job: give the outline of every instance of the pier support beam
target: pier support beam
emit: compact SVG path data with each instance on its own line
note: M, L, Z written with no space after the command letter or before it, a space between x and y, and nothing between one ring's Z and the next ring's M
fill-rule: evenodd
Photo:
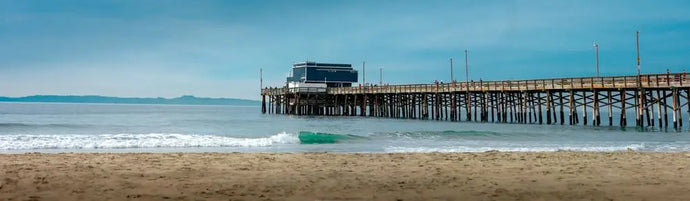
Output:
M672 107L673 112L672 115L673 127L674 129L678 129L678 123L676 115L677 115L678 111L678 107L677 102L678 98L677 89L672 89L672 102L673 100Z
M600 126L601 122L599 111L599 93L597 90L593 90L593 109L592 107L593 115L593 126Z
M261 110L262 114L265 114L266 112L266 96L264 95L262 95L262 106Z
M587 100L586 91L582 91L582 99L583 103L582 105L583 121L583 125L587 125L588 124L587 113Z
M542 118L542 105L541 92L537 92L536 95L538 103L538 123L541 124L543 123Z
M612 115L613 117L612 102L612 95L611 91L607 91L607 98L608 114L608 118L609 126L613 126L613 120Z
M558 93L558 104L560 108L561 125L563 125L565 121L565 115L563 113L563 93L564 92L560 91Z
M551 112L551 106L552 102L551 97L551 93L552 92L548 91L546 93L546 120L547 124L551 124L552 123Z
M625 97L627 92L624 90L622 90L619 92L620 96L621 111L620 118L620 126L622 127L626 127L627 125L627 121L626 108L627 102L626 97Z

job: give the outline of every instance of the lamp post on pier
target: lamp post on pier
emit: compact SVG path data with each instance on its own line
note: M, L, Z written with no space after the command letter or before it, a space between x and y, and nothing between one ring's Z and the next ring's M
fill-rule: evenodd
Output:
M451 58L449 59L450 65L450 82L452 83L454 81L453 64L453 58Z
M636 57L637 65L637 69L638 75L637 73L638 80L637 78L638 83L638 87L641 87L641 74L640 61L639 44L639 31L640 30L636 31L636 47L637 59Z
M637 60L637 65L638 77L641 73L640 65L640 61L639 44L639 29L636 33L636 44Z
M363 81L362 85L365 86L366 86L365 77L366 79L365 75L366 77L365 70L365 63L363 60L362 65L362 77L363 75L362 83Z
M469 80L468 65L468 50L465 50L465 61L466 79L469 84L469 82L470 78Z
M596 44L596 40L593 44L594 48L595 48L596 56L596 77L599 77L599 47L597 43Z
M382 82L383 74L382 67L380 67L380 78L379 85L382 86L383 85Z

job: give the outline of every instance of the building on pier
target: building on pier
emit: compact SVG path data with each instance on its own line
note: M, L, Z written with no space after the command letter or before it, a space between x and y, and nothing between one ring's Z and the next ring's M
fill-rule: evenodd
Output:
M325 84L329 87L350 87L354 83L358 81L358 72L352 68L351 64L320 63L317 62L307 61L293 64L292 70L290 76L288 76L286 81L295 85L299 85L299 83L310 83L314 84L319 83Z

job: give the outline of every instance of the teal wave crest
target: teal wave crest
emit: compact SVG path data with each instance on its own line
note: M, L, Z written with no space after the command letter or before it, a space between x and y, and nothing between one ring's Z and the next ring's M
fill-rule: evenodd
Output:
M366 139L368 138L360 136L354 135L349 135L337 134L323 133L315 132L301 131L298 136L301 144L330 144L339 143L345 141L362 139Z

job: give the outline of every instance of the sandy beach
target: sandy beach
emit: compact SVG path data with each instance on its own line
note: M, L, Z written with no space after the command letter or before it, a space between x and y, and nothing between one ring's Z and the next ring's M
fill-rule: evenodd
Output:
M416 153L382 154L282 153L128 153L0 154L0 200L690 200L690 153L585 152L518 153L487 152L483 153Z

